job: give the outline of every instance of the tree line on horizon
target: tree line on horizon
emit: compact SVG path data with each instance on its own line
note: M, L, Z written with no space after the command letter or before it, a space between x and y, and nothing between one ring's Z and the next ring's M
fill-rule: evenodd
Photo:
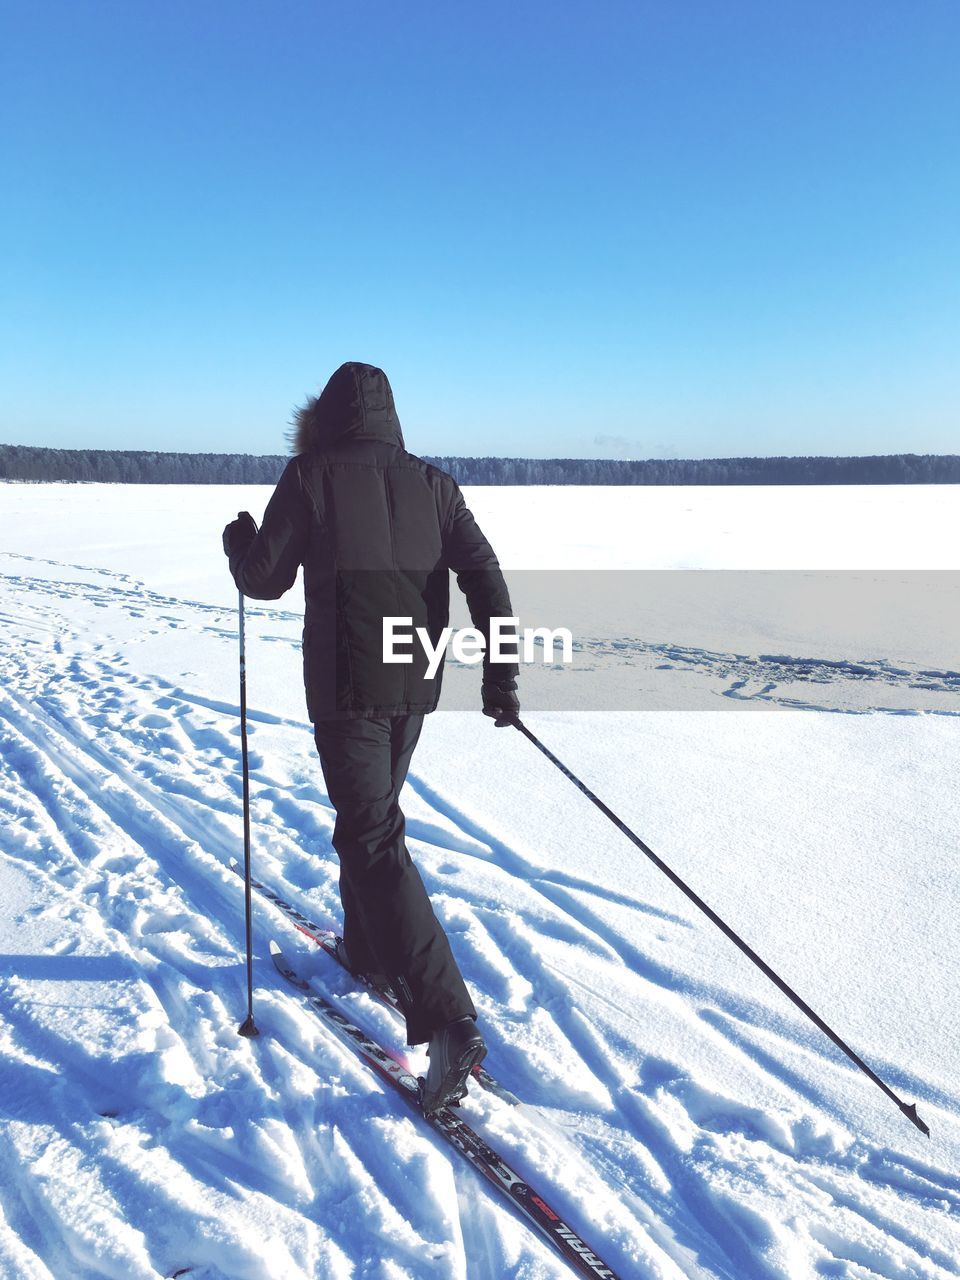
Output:
M806 456L625 460L599 459L538 459L491 457L426 457L427 461L450 473L461 484L488 485L715 485L960 483L960 455L899 454L849 457ZM64 449L0 444L0 480L160 484L275 484L289 458L280 455Z

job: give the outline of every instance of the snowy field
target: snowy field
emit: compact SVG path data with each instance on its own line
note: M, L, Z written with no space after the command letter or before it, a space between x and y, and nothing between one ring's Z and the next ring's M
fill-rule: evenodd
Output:
M519 1108L474 1088L462 1111L623 1278L929 1280L960 1275L960 1080L957 1069L959 652L929 711L849 713L857 653L837 634L818 681L818 707L793 709L768 673L742 711L528 712L529 726L725 917L931 1126L927 1139L519 734L459 710L429 716L404 797L410 845L478 1003L493 1073L523 1101ZM235 1035L245 1006L242 887L227 861L242 854L235 595L220 547L220 528L242 507L261 515L267 489L0 485L0 1221L0 1277L25 1280L190 1276L190 1280L561 1280L571 1273L501 1199L327 1031L273 969L266 944L274 936L355 1021L402 1053L398 1024L268 905L255 905L256 1042ZM956 487L474 490L467 496L507 569L957 570ZM306 722L299 674L300 589L247 615L255 872L313 919L337 924L333 820ZM647 645L696 644L696 618L677 636L652 612L637 627ZM731 671L706 663L697 679L729 706ZM916 649L873 654L890 665L928 660Z

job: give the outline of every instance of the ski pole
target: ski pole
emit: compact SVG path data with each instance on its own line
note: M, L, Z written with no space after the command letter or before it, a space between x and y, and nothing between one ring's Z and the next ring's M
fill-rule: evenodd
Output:
M918 1115L915 1103L906 1104L778 974L603 802L526 727L517 717L510 722L528 739L636 846L800 1009L825 1035L896 1104L903 1114L923 1133L929 1137L929 1128Z
M238 1029L240 1036L253 1037L260 1033L254 1022L253 1005L252 927L251 855L250 842L249 768L246 710L246 689L244 596L241 590L239 594L239 657L240 679L240 712L242 776L244 861L246 938L247 998L247 1016Z

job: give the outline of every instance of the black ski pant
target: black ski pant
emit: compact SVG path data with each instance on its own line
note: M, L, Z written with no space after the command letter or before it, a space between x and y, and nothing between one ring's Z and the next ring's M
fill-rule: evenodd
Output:
M407 1043L420 1044L450 1020L477 1014L442 928L436 919L422 880L406 849L404 820L398 798L422 727L422 714L377 718L321 720L313 726L328 796L337 813L332 842L340 860L340 892L344 915L343 937L351 964L358 972L385 974L393 983L407 1021Z

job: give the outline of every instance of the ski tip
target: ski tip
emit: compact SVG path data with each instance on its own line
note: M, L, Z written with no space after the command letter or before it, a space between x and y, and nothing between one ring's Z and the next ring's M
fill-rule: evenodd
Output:
M271 956L279 956L283 954L282 949L278 943L273 939L269 939L269 949Z
M930 1132L929 1126L918 1116L915 1102L911 1104L901 1104L901 1110L922 1133L929 1138Z
M235 857L231 856L228 863L230 870L238 870L240 866L239 861Z

